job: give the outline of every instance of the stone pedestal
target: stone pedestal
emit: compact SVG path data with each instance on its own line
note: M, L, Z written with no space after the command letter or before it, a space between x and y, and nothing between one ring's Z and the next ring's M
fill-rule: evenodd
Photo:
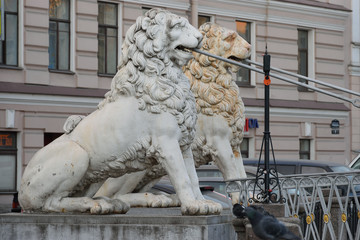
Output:
M236 238L232 222L234 218L230 212L228 211L218 216L214 215L210 216L182 216L179 208L164 209L144 208L134 208L124 215L101 215L79 214L36 214L10 213L0 214L0 235L2 240L45 240L62 239L67 240L71 239L86 240L128 239L155 240L163 239L176 240L193 239L216 240L232 240Z
M265 211L269 212L272 215L276 217L279 221L283 222L288 229L296 235L300 237L302 240L302 233L300 227L300 220L296 218L286 218L284 217L285 213L285 209L283 204L257 204L255 205L263 207ZM239 218L233 220L233 225L235 230L237 234L237 240L261 240L260 238L256 237L252 230L251 224L247 218L241 219L237 219Z

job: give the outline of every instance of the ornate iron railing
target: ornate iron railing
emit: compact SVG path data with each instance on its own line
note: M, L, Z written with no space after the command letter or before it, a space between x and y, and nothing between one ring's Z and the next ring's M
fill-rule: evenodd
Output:
M360 240L360 207L359 203L360 193L360 171L354 172L329 173L319 174L304 174L280 176L279 178L281 193L277 196L282 196L285 206L285 217L291 217L300 218L304 239L332 239L341 240L345 239L356 240ZM240 192L240 203L248 205L257 200L257 197L261 190L256 184L256 178L247 178L245 179L236 179L227 181L227 185L226 189L228 193L235 192Z

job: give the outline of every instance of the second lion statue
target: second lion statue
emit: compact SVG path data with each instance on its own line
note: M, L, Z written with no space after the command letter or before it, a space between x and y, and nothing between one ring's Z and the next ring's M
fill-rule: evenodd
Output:
M195 135L196 111L194 96L190 90L190 83L180 68L194 56L183 48L190 49L200 47L202 34L185 19L162 9L153 9L137 19L136 23L128 30L122 50L122 57L118 71L112 82L111 89L95 111L83 118L73 119L74 123L69 131L37 152L30 161L24 172L19 193L19 202L26 212L42 211L47 212L84 212L89 211L94 214L123 213L129 209L129 205L118 199L100 198L92 198L94 190L88 187L93 183L100 182L110 177L118 177L130 172L140 172L150 168L154 165L160 164L170 177L181 203L181 212L186 215L209 214L219 214L222 208L220 204L198 198L198 180L196 176L192 154L190 147Z

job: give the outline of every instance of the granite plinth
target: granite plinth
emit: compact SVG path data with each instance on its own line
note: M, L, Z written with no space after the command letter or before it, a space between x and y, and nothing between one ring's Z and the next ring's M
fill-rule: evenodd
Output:
M180 239L228 240L235 239L236 235L232 223L233 217L231 213L225 211L222 215L198 216L182 216L179 208L162 209L146 208L133 208L126 214L101 215L79 214L38 214L10 213L0 214L0 235L2 240L31 240L76 239L80 240L119 239L135 239L148 240L169 239L173 240Z

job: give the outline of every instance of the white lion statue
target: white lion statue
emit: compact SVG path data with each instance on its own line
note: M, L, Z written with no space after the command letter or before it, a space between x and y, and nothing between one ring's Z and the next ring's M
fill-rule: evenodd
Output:
M191 49L199 47L202 39L202 34L185 19L162 9L153 9L137 19L136 23L128 30L122 49L122 56L117 74L113 79L110 90L94 112L84 118L73 118L69 131L37 152L30 161L24 172L19 193L19 201L25 212L85 212L89 211L94 214L124 213L129 209L129 205L118 199L100 198L93 198L94 190L90 185L111 177L115 178L131 172L141 172L159 163L169 176L180 200L182 214L190 215L205 214L218 214L221 210L221 204L203 200L199 195L198 184L192 154L190 147L195 134L196 113L195 100L190 88L190 83L180 68L194 56L183 48Z
M192 146L196 167L214 161L219 168L226 180L246 177L240 150L240 146L243 136L243 131L245 120L244 105L239 93L239 89L234 80L232 74L238 71L239 67L198 53L194 53L195 58L190 60L183 69L191 84L191 89L195 96L198 119L196 125L196 136ZM127 202L132 206L165 207L178 205L175 197L167 198L161 195L155 195L147 193L126 194L130 192L147 192L166 172L160 164L142 173L126 175L117 179L108 179L95 195L113 197ZM235 32L212 23L204 23L199 30L203 35L202 50L229 59L241 60L249 57L251 45L244 40ZM231 194L233 204L238 203L239 199L239 194Z

